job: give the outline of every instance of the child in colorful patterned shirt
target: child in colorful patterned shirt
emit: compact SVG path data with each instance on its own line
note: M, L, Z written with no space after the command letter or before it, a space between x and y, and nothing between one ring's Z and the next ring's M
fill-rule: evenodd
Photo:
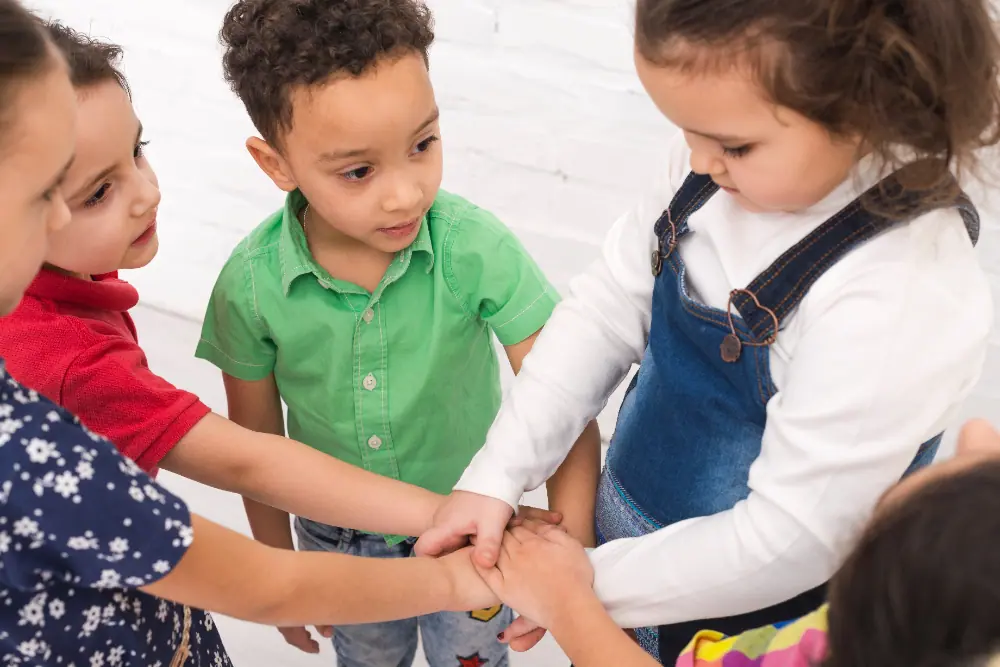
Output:
M699 632L676 662L677 667L959 667L983 665L1000 650L1000 560L996 556L1000 530L1000 434L986 421L970 421L961 431L955 458L917 471L884 494L874 516L845 563L829 584L829 604L798 620L774 624L729 637L710 630ZM560 530L537 524L511 529L505 536L497 570L480 572L502 600L550 629L577 667L653 667L657 664L617 627L592 591L593 571L583 549Z

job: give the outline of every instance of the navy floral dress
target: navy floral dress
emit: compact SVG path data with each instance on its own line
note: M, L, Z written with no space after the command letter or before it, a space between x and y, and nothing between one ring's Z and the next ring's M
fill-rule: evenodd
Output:
M189 511L185 504L138 469L108 442L86 430L72 415L10 378L0 360L0 666L119 667L215 667L232 665L209 613L165 601L135 590L165 576L179 561L193 540Z

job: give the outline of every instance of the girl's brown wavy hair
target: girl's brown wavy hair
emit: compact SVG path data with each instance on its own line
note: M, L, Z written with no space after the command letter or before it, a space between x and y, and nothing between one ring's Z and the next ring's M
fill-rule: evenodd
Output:
M976 166L978 150L1000 142L1000 86L997 81L1000 47L987 0L637 0L636 47L639 55L651 63L693 72L748 65L774 103L795 111L827 129L834 136L859 136L867 150L900 172L906 191L921 193L922 200L953 198L957 187L951 174Z

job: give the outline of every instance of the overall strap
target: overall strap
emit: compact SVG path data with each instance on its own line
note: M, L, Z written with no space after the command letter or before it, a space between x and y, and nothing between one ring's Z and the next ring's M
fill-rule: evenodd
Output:
M957 209L964 221L971 240L975 245L979 235L979 215L969 198L953 183L955 194L951 200L924 202L916 194L908 197L896 174L892 174L828 220L783 254L744 289L733 290L730 304L736 308L752 332L754 341L738 341L747 344L769 344L775 339L782 322L797 306L818 278L854 248L891 229L935 209L948 207ZM890 218L875 212L889 202L902 213ZM864 207L862 202L873 202L872 206Z
M719 190L719 186L709 176L690 172L672 199L668 209L664 211L656 222L654 228L658 241L658 246L651 259L651 268L654 276L660 275L663 263L673 252L679 239L689 231L687 222L689 217Z

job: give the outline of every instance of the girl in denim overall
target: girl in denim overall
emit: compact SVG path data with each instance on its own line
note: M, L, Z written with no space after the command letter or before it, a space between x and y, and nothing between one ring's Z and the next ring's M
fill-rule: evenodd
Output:
M596 592L619 625L635 629L643 647L669 665L699 628L732 633L793 618L820 606L825 587L882 493L907 473L933 460L943 432L981 373L992 317L990 288L974 254L980 217L951 174L982 146L994 143L998 115L997 44L985 0L638 0L635 61L639 78L659 110L682 131L664 158L666 173L648 196L615 225L595 266L577 278L528 356L482 449L422 541L426 553L462 534L476 533L479 564L495 558L496 538L523 491L541 485L635 363L640 365L624 399L599 486L596 525L601 545L593 554ZM531 628L524 620L507 637Z

